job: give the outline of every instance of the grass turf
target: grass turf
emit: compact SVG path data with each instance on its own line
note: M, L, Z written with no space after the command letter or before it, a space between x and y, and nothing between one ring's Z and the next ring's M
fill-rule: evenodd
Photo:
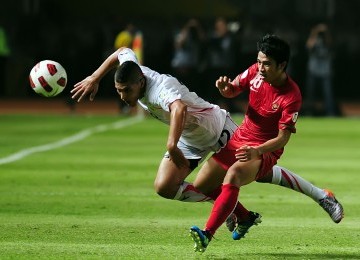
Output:
M244 240L234 241L224 226L220 229L204 254L197 254L192 251L193 244L188 236L188 229L193 223L202 227L212 206L208 203L184 203L162 199L156 195L152 186L158 164L164 152L168 127L152 119L148 119L119 129L110 128L93 134L86 138L57 149L32 154L17 161L0 165L0 259L360 259L360 208L358 187L360 183L359 162L360 125L358 119L334 118L300 118L297 126L298 133L293 135L279 164L288 168L321 187L332 189L345 207L345 219L339 224L334 224L326 214L315 202L301 194L274 185L254 183L242 188L240 194L241 201L251 210L259 212L263 215L263 223L251 229ZM107 127L117 121L127 119L114 116L59 116L1 115L0 120L2 129L0 139L0 159L27 148L54 142L99 125ZM189 179L194 179L194 172Z

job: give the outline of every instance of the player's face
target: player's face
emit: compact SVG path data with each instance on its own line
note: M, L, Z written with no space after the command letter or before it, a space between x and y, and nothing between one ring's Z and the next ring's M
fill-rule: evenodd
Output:
M144 84L145 79L146 78L142 77L135 82L129 83L121 83L115 82L115 87L121 99L127 104L132 107L136 106L137 104L138 99L140 99L144 94Z
M284 66L286 63L277 64L275 60L272 58L267 56L263 53L261 51L258 53L257 60L258 68L260 75L264 77L264 81L274 85L278 85L276 83L280 80L282 75L284 72Z

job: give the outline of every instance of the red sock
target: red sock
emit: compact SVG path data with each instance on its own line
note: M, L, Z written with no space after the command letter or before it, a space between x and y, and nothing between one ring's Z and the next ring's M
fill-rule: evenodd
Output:
M250 213L239 201L236 205L234 211L232 212L236 215L238 223L239 222L241 222L249 220L249 213Z
M221 193L215 201L212 211L208 220L206 224L205 230L206 230L212 235L214 235L216 231L224 222L233 210L237 202L239 192L239 188L234 185L230 184L222 185L222 189Z
M233 212L236 215L237 219L239 222L246 221L248 220L249 212L240 202L237 202L237 203ZM221 192L221 187L223 186L220 186L214 190L209 194L206 195L215 201L220 194Z

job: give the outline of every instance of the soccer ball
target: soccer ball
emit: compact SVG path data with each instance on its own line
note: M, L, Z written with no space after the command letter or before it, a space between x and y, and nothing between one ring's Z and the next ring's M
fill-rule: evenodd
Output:
M46 97L52 97L56 96L61 93L64 89L67 83L67 74L65 70L60 63L50 60L43 60L36 64L32 69L29 76L30 85L35 92L40 95Z

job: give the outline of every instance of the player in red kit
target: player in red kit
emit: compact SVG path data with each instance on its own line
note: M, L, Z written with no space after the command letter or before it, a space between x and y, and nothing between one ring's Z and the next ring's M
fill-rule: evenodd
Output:
M196 226L190 227L190 234L195 243L195 251L204 252L216 231L225 221L240 205L241 211L236 212L238 224L233 233L233 238L238 239L244 236L250 227L259 223L261 218L260 214L247 211L238 201L240 187L268 176L283 153L292 133L296 132L295 126L302 101L301 95L298 85L287 75L286 70L290 54L290 47L286 42L274 35L266 35L257 44L258 51L257 62L251 66L232 81L226 76L221 76L216 82L216 86L224 97L233 98L245 91L249 91L249 99L248 108L242 123L237 129L227 145L218 153L213 155L208 161L213 170L226 173L220 194L215 201L211 212L203 231ZM338 213L342 219L342 209Z

